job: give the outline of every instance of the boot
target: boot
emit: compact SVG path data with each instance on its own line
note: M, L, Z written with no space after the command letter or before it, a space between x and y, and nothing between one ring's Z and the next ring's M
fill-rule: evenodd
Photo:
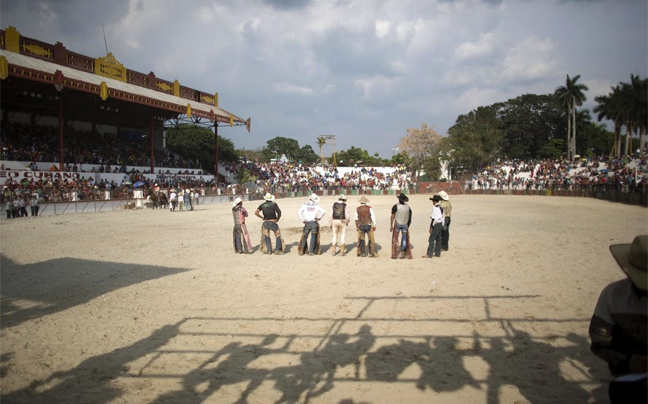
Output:
M345 246L346 245L342 244L340 246L340 252L341 256L345 256L346 255Z
M335 256L336 254L336 245L333 245L332 248L332 255Z

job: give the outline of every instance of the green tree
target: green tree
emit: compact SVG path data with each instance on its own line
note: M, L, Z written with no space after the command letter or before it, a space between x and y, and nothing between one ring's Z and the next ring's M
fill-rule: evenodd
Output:
M318 160L318 156L310 145L305 145L299 149L299 153L298 153L297 158L299 161L300 159L303 164L310 164L314 163Z
M611 90L609 94L595 97L597 104L592 111L597 113L597 119L599 122L604 119L612 121L614 125L614 142L610 151L610 153L619 156L621 152L621 127L623 126L624 112L623 106L621 100L621 88L619 84L615 87L611 87ZM614 149L617 153L611 153ZM608 150L604 153L607 154Z
M187 124L182 124L177 126L166 128L166 143L169 150L191 161L198 161L201 169L208 172L214 172L215 160L214 154L215 146L214 134L211 129ZM218 136L218 154L219 162L230 162L238 160L238 156L235 150L233 142L229 139Z
M346 166L351 167L360 162L363 164L368 165L372 159L368 152L366 150L353 146L346 150L339 151L336 157L340 166Z
M632 142L632 138L636 132L640 132L640 146L645 145L645 137L647 114L648 102L647 104L648 90L648 86L645 79L643 80L638 76L631 74L630 79L630 83L621 83L621 97L620 101L624 112L623 115L626 128L626 140L624 150L624 154L629 154Z
M266 145L263 149L263 154L266 161L274 158L278 158L284 155L288 158L293 161L297 159L300 152L299 144L297 140L291 138L281 137L276 137L267 141Z
M586 85L578 83L581 75L577 75L572 78L567 74L565 86L561 86L555 89L554 94L561 102L567 111L567 132L568 154L568 159L573 159L576 152L576 122L575 118L577 106L581 106L586 99L584 92L589 89Z
M320 155L320 162L323 166L325 162L323 154L323 148L326 143L326 140L324 136L319 136L317 139L317 143L319 147Z
M391 164L398 165L402 165L407 166L411 165L411 161L407 152L405 151L400 151L400 152L394 155L391 160Z
M503 147L504 133L500 128L501 123L497 116L499 104L486 107L479 107L467 114L459 116L455 124L448 131L448 137L444 140L443 149L451 167L469 170L475 172L500 156Z

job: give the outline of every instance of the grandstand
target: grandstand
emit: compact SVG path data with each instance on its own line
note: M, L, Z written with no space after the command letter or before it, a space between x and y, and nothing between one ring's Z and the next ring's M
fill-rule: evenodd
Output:
M183 86L177 80L171 81L156 77L153 72L146 74L129 69L123 65L110 53L103 57L94 58L67 50L60 41L54 45L23 36L13 26L0 31L0 58L1 100L3 139L7 133L16 128L11 125L29 125L33 131L36 126L56 128L56 133L51 133L47 143L56 142L50 153L43 161L56 163L59 172L63 172L67 163L75 163L67 153L70 133L86 132L87 136L116 136L126 141L146 139L148 150L144 151L149 172L156 172L156 153L164 149L164 125L186 122L213 128L216 136L219 125L246 126L250 130L250 119L245 120L219 107L218 93L209 93ZM218 155L214 171L218 174Z

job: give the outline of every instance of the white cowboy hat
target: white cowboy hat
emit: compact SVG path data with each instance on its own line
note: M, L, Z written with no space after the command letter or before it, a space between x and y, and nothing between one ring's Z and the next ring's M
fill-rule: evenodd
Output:
M243 202L242 198L241 197L237 197L233 202L233 205L234 207L238 205L238 204Z
M365 195L362 195L360 199L359 197L359 202L363 204L365 204L369 202L369 201L366 197Z
M444 191L440 191L438 194L444 201L448 201L449 199L449 198L448 194Z
M310 196L310 200L317 203L320 200L317 194L313 193Z
M269 193L266 193L263 198L265 199L263 200L269 201L273 201L275 198L275 196Z
M345 200L346 202L347 198L345 194L340 194L339 197L340 200Z
M648 268L648 235L640 235L635 237L631 244L616 244L609 247L610 251L621 268L637 288L644 290L648 290L647 266Z

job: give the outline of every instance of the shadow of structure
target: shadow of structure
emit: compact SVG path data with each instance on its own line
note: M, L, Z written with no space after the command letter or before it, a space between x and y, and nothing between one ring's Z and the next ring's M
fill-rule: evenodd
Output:
M444 296L348 297L348 301L361 302L355 316L334 318L303 317L281 318L192 317L156 330L148 337L129 346L88 359L70 371L53 373L48 379L34 382L27 388L2 395L2 403L24 403L80 402L96 404L116 402L179 403L235 402L370 404L397 398L403 402L433 402L437 396L456 403L478 397L478 402L494 403L515 402L547 403L606 402L606 393L600 382L605 366L589 352L587 338L573 333L532 333L541 322L556 329L567 323L586 330L588 319L501 318L493 314L493 302L506 300L513 304L521 304L539 296L504 296ZM419 318L386 317L383 311L372 308L389 301L420 305L433 304L444 306L477 302L484 307L482 319L446 314ZM380 396L382 391L390 391L391 395ZM445 331L450 325L455 326L452 332Z
M139 283L186 271L186 269L105 262L71 258L62 258L26 265L20 265L0 254L0 296L0 328L4 328L18 325L23 322L70 308L87 302L99 296L117 289Z

